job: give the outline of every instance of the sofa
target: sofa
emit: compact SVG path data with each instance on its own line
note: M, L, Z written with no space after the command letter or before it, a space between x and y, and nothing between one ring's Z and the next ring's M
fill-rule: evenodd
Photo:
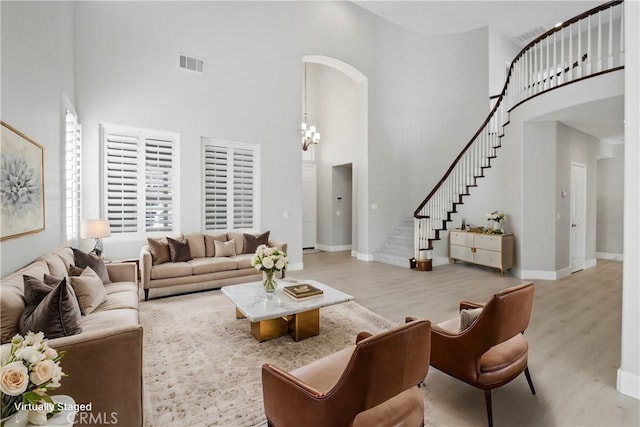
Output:
M143 330L138 317L139 296L136 263L102 263L103 272L106 278L98 278L98 283L104 287L98 289L104 299L101 303L78 304L78 308L85 310L88 314L77 313L77 323L74 328L65 329L67 335L51 338L45 334L50 347L65 354L61 361L62 370L67 375L61 379L61 387L49 394L54 395L70 395L78 405L86 405L76 416L76 422L83 425L95 425L116 424L126 426L142 426L143 385L142 363L143 353ZM26 301L32 292L32 283L57 278L67 297L66 302L78 301L85 297L75 285L79 279L73 279L70 270L78 269L73 248L65 247L41 257L25 267L0 279L0 297L1 343L8 343L24 326L23 312L29 312L31 306ZM89 269L81 265L80 280ZM95 285L95 277L100 277L94 272L90 278ZM28 288L25 296L25 283Z
M197 232L156 239L148 238L147 243L141 250L139 260L142 285L146 301L153 289L153 297L164 296L209 289L216 289L224 286L261 280L262 276L251 264L251 258L260 244L276 247L286 253L288 243L269 240L269 232L234 232L210 234Z

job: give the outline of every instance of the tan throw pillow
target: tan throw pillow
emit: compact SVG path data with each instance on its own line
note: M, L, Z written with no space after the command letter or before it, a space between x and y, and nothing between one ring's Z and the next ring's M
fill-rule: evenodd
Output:
M192 258L188 241L181 241L177 240L167 237L167 240L169 248L172 263L173 262L182 262L191 260Z
M480 314L483 308L474 308L472 309L464 309L460 311L460 327L459 332L462 332L472 325L477 318Z
M244 234L244 243L243 247L244 251L243 253L248 254L254 254L258 246L263 245L268 245L269 236L271 231L267 231L263 233L258 235Z
M189 233L184 235L184 239L188 241L191 254L192 258L200 258L205 257L206 253L205 246L205 239L203 233Z
M227 234L225 233L215 235L205 235L205 257L215 257L215 246L214 241L227 242Z
M214 241L215 249L215 257L223 257L234 256L236 255L235 248L235 244L233 240L225 242L221 242L216 240Z
M75 291L82 314L87 315L94 311L99 305L106 301L107 297L106 291L100 277L89 267L87 267L80 276L73 276L69 278Z
M152 259L152 265L156 265L172 261L171 260L170 253L168 244L165 239L159 239L147 238L147 241Z
M240 232L233 232L229 231L231 232L227 232L227 237L229 241L233 240L235 243L235 254L243 254L244 252L244 233Z

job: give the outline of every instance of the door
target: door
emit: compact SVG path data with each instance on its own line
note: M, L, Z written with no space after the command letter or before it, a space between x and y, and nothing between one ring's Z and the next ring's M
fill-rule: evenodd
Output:
M303 239L302 243L303 249L310 248L315 248L316 244L316 220L316 165L304 163L303 166L303 200L302 217Z
M586 166L581 164L572 163L571 170L571 193L570 198L571 232L571 271L572 273L583 269L585 264L586 244L586 195L587 189Z

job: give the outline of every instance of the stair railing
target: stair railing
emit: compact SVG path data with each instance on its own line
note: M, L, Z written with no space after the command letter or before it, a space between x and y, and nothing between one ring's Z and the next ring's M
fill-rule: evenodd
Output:
M477 184L478 179L484 176L484 170L491 167L491 160L496 158L505 127L509 122L509 112L522 103L547 91L590 77L624 68L624 0L616 0L601 5L560 24L538 37L523 48L510 65L503 89L489 115L446 172L414 212L414 251L417 259L421 250L431 250L433 241L440 239L440 232L447 229L447 224L463 200Z

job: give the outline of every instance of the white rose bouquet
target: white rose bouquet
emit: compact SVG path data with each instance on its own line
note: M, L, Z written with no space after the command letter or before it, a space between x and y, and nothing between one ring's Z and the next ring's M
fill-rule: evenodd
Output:
M508 219L507 218L507 217L503 211L494 211L494 212L486 214L486 219L493 222L500 223L500 221Z
M251 260L251 265L255 267L259 271L270 272L272 273L276 271L286 271L288 264L288 257L286 253L274 247L268 247L265 245L259 245Z
M251 260L251 265L253 266L259 271L263 271L263 286L268 295L272 295L275 291L277 285L274 279L274 273L277 271L285 271L288 265L288 258L286 253L274 247L268 247L265 245L259 245Z
M60 380L65 375L60 366L60 361L65 354L49 347L42 332L34 333L29 331L25 337L16 334L10 343L5 344L0 347L0 363L1 419L12 415L22 409L29 410L29 421L33 424L44 424L47 419L47 413L53 414L57 411L53 401L46 393L50 390L60 387Z

